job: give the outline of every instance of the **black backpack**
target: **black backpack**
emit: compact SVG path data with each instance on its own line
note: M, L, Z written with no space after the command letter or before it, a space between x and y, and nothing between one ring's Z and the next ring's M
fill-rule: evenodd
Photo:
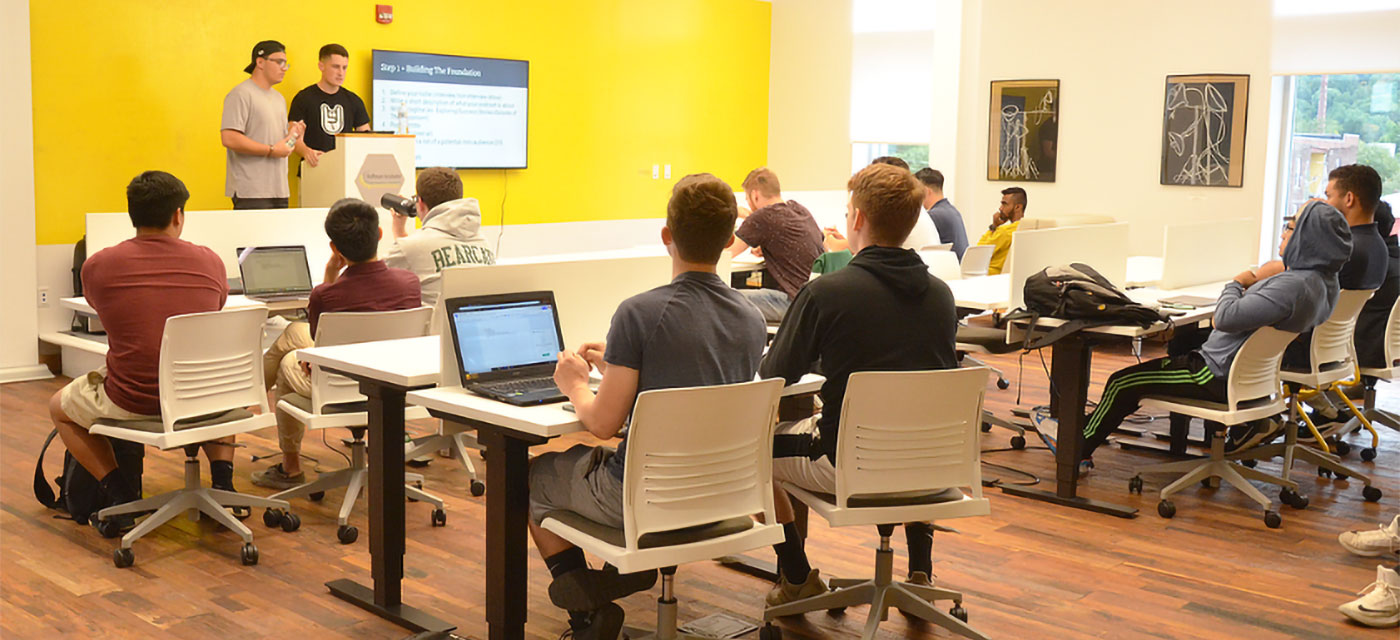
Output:
M1093 268L1081 263L1048 267L1027 278L1023 290L1025 308L1007 315L1008 320L1027 318L1033 323L1043 316L1070 321L1047 332L1027 332L1025 348L1029 350L1046 346L1066 335L1090 327L1110 325L1133 325L1145 328L1166 318L1157 311L1135 302Z
M63 512L78 524L87 524L103 506L99 482L65 450L62 475L55 479L59 492L56 497L43 471L43 460L48 447L57 435L57 430L53 430L47 437L41 449L36 466L33 486L36 499L46 507ZM142 479L145 447L139 443L120 440L112 440L119 473L124 473L130 486L140 490Z

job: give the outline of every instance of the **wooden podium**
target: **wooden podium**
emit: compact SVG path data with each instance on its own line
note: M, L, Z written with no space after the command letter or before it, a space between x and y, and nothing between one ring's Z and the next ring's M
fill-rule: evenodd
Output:
M394 193L412 197L415 189L415 140L413 135L362 133L345 133L336 135L336 148L320 156L318 167L313 168L303 159L301 163L300 207L328 207L340 198L353 197L363 199L377 208L384 193Z

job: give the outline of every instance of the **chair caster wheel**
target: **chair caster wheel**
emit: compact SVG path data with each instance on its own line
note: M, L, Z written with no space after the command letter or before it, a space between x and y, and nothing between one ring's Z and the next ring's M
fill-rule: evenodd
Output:
M1143 490L1143 480L1140 476L1136 476L1129 480L1128 490L1130 494L1141 494Z
M1017 450L1024 449L1027 443L1025 437L1019 435L1013 436L1010 440L1010 444L1012 448Z
M1176 513L1176 509L1173 503L1168 500L1162 500L1158 503L1157 510L1160 517L1168 519L1173 518Z
M470 484L469 490L471 495L474 497L479 497L483 495L486 488L483 482L474 479Z
M130 548L118 548L114 550L113 557L114 565L118 568L126 568L131 567L134 563L134 554Z
M1332 447L1338 456L1345 456L1349 454L1351 450L1351 446L1348 442L1341 440L1337 440Z
M968 614L965 608L964 608L959 604L954 604L956 605L949 610L950 615L964 623L968 623Z
M1248 468L1255 468L1258 464L1257 460L1250 459L1248 460L1242 460L1241 464Z
M1333 476L1336 480L1343 481L1348 480L1350 476L1345 474L1339 473L1334 472Z
M1362 448L1359 454L1362 461L1367 462L1373 461L1377 455L1377 450L1373 447Z
M252 566L258 564L259 554L256 546L252 543L245 543L241 551L241 561L244 566Z
M1378 502L1382 496L1382 492L1378 487L1368 485L1363 488L1362 494L1364 499L1369 502Z
M311 492L307 497L311 500L315 502L319 502L323 499L325 495L324 491Z
M1280 515L1275 511L1270 510L1264 512L1264 521L1267 527L1271 529L1276 529L1280 527L1282 520Z
M1319 477L1329 478L1333 475L1329 469L1322 467L1317 468L1317 473Z
M263 518L264 525L270 528L275 528L283 525L285 519L291 516L290 512L275 508L269 508L264 511Z
M837 617L844 616L846 611L846 607L837 607L826 610L829 616Z
M1281 502L1295 509L1305 509L1309 503L1309 498L1290 489L1283 489L1280 493L1279 498Z
M288 512L283 515L281 519L280 525L283 531L289 533L297 531L302 523L298 515Z
M446 525L447 515L444 509L435 509L432 513L431 520L432 527L442 527Z
M356 541L358 537L358 530L356 527L349 525L340 525L337 530L337 537L342 544L350 544Z
M767 624L760 629L759 636L759 640L781 640L782 636L781 630L777 627L771 624Z
M96 527L97 531L106 539L113 539L121 537L121 525L114 519L108 519L97 521Z
M992 427L989 423L983 422L980 427L981 431L984 433L989 433Z
M1008 380L1002 378L997 380L996 384L997 388L1001 390L1005 390L1009 388L1010 384Z

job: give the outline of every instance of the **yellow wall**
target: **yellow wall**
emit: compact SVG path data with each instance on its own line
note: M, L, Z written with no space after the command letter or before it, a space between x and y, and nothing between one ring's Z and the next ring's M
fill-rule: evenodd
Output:
M487 224L499 222L504 180L508 180L505 222L513 224L662 216L671 181L651 179L651 164L673 164L674 177L707 170L737 185L749 169L766 163L770 4L756 0L396 0L392 26L374 23L374 3L315 0L266 4L217 0L171 2L98 0L47 0L31 4L37 243L70 243L81 237L86 212L125 210L124 185L142 169L166 169L184 180L192 193L189 210L231 208L223 194L224 156L218 133L222 97L240 80L254 42L273 38L286 44L292 67L279 89L287 99L319 78L314 59L321 44L338 41L352 52L347 86L370 103L370 55L373 48L530 60L529 169L462 171L467 195L480 198Z

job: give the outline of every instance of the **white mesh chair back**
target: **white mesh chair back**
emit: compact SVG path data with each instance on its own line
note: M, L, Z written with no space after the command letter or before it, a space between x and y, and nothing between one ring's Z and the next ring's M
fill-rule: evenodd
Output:
M772 449L778 401L784 382L779 378L737 384L647 391L637 396L628 437L624 478L624 538L628 551L636 551L643 535L702 525L763 513L766 522L773 522Z
M262 348L263 325L267 316L266 306L174 316L166 319L159 358L159 395L164 433L173 433L175 423L188 418L255 406L268 413L267 396L263 385Z
M984 366L931 371L861 372L850 375L841 410L837 460L836 506L846 508L849 497L911 492L932 492L952 488L971 488L975 497L980 498L981 481L979 440L983 398L988 372Z
M1332 371L1340 369L1351 370L1350 364L1353 358L1352 348L1356 324L1363 306L1373 294L1375 290L1342 290L1334 309L1326 321L1314 328L1310 348L1311 369L1314 376L1325 370Z
M1249 401L1273 397L1281 393L1279 367L1286 347L1299 334L1279 330L1272 327L1264 327L1257 330L1247 339L1235 356L1228 375L1228 388L1227 397L1228 411L1234 412L1240 410L1240 405Z
M316 338L316 346L332 346L386 340L420 337L428 334L429 323L433 312L433 307L419 307L412 309L383 312L330 312L319 315ZM350 378L325 372L313 364L312 371L312 413L321 413L326 405L363 401L365 397L359 391L359 384Z
M960 269L963 277L970 277L987 275L991 259L996 248L992 245L969 245L963 253Z
M1400 366L1400 299L1397 299L1391 310L1385 336L1385 361L1390 367Z
M928 266L930 273L943 281L961 279L963 275L958 263L956 254L950 251L933 250L918 251L920 257Z

